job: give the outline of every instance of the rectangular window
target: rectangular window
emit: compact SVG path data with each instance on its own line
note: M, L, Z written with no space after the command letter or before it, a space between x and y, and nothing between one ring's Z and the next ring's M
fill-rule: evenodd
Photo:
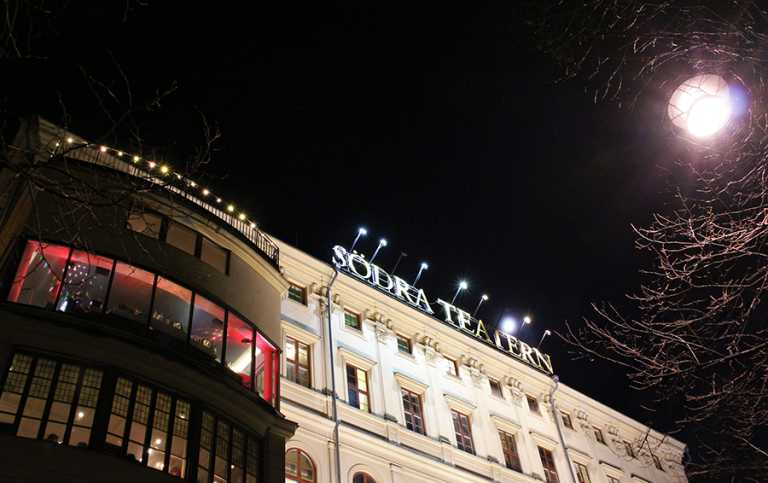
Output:
M161 233L162 221L163 219L161 215L150 213L130 213L127 222L128 228L134 231L153 238L158 239Z
M360 317L356 314L345 310L344 317L345 325L352 328L359 330L361 329L360 324Z
M209 475L213 473L213 483L242 482L245 477L245 483L256 483L258 474L258 462L259 444L257 440L238 428L208 412L204 411L203 416L198 463L198 481L205 482L209 481Z
M469 417L452 409L452 416L456 440L457 440L457 448L471 454L475 454L469 421Z
M221 361L223 335L225 314L224 309L200 296L195 294L193 318L190 339L190 346L196 348L203 354L217 361Z
M587 469L585 466L579 463L575 463L576 469L576 476L579 483L591 483L589 477Z
M99 257L95 255L75 250L71 256L67 271L64 277L64 283L60 290L59 298L56 309L69 313L102 313L108 287L111 277L114 261L110 259Z
M407 429L414 431L420 434L425 434L421 400L420 395L414 393L405 389L401 389L404 411L404 416Z
M55 307L56 300L70 252L70 248L43 244L36 242L28 241L9 294L8 301L51 309Z
M623 441L624 449L625 447L626 456L633 458L635 457L634 451L632 447L631 443L627 442L628 441Z
M404 353L411 354L411 340L408 338L397 333L397 343L399 351Z
M561 415L563 424L565 428L573 429L571 418L569 414L561 411Z
M659 458L655 455L652 455L653 460L655 468L661 471L664 471L661 463Z
M150 321L151 328L170 336L186 342L190 316L192 297L192 292L178 285L158 276L155 294L154 306Z
M288 290L288 298L302 305L306 305L305 296L305 289L297 285L291 283Z
M505 464L507 468L518 472L522 472L520 461L514 436L499 429L499 436L501 443L504 456Z
M458 366L457 361L448 357L445 357L446 363L446 372L451 375L458 376Z
M166 235L166 242L171 245L182 250L191 255L195 256L196 254L198 233L179 223L171 222Z
M272 406L277 407L277 383L279 376L279 367L278 354L275 346L259 333L257 332L255 353L256 357L254 362L255 366L255 389L261 396L266 401Z
M348 364L346 365L349 404L366 412L370 412L367 373L364 371Z
M107 305L107 313L118 316L146 325L148 320L153 286L155 282L155 275L127 264L117 262Z
M597 442L602 443L600 444L605 444L605 441L603 437L602 432L598 427L593 427L594 434Z
M310 387L310 369L309 346L287 336L286 341L286 378L305 387Z
M620 481L614 477L608 476L608 482L611 483L620 483Z
M13 357L11 365L7 373L0 400L0 425L9 425L17 436L35 439L44 439L51 442L86 448L90 445L91 431L103 377L102 371L62 362L16 353Z
M526 395L526 397L528 405L530 412L537 414L539 414L539 407L538 402L536 398L530 395Z
M229 251L226 250L204 237L203 236L201 246L200 259L214 268L225 274L229 272L227 269L228 265Z
M491 391L492 394L499 397L503 397L503 395L501 385L499 381L491 378L489 378L489 383Z
M241 382L244 386L252 388L253 368L254 330L252 326L242 320L233 314L229 312L227 321L226 338L226 364L228 369L241 377Z
M542 447L538 447L540 457L544 472L546 483L559 483L557 472L555 468L552 452Z

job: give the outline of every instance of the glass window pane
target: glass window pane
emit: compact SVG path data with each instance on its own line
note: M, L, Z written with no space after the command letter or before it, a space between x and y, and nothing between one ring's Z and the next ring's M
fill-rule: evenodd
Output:
M186 341L186 335L188 327L192 296L192 292L174 283L159 277L156 288L154 308L151 318L151 327L156 330L172 336L178 339Z
M126 264L118 262L116 266L106 312L120 316L143 324L147 324L154 280L154 275L148 272Z
M227 332L226 357L227 367L237 374L242 378L242 384L249 388L251 384L251 373L253 365L252 347L254 343L254 333L253 328L235 315L231 313L228 316Z
M166 238L166 242L194 256L196 252L197 237L197 233L183 225L173 222L175 223L171 223Z
M255 368L256 374L263 376L263 380L259 391L262 396L262 398L274 406L277 386L277 382L279 374L278 370L277 353L275 349L269 341L260 334L256 335L256 351Z
M53 308L60 283L69 254L70 248L43 244L31 241L28 242L8 297L9 301L40 307Z
M222 248L205 238L203 238L200 259L223 273L227 273L227 267L228 251Z
M214 304L202 297L196 295L193 319L193 323L190 340L190 345L205 354L219 361L221 360L222 346L222 342L225 314L224 309Z
M91 312L102 313L108 285L111 277L113 260L80 251L74 251L71 258L61 291L57 309L69 313L86 313Z

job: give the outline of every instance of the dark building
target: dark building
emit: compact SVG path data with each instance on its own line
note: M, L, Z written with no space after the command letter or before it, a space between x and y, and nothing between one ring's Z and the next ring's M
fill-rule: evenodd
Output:
M35 117L23 124L0 178L0 384L0 482L152 482L186 480L204 483L284 481L284 444L297 428L279 412L280 386L281 297L290 286L279 272L279 248L254 226L208 197L194 182L155 163L103 146L92 145L43 120Z

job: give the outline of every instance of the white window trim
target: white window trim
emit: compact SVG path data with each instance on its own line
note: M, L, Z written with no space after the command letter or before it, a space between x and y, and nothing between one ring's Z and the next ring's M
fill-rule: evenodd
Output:
M521 428L521 426L515 423L502 418L496 415L491 415L491 419L497 427L497 429L505 432L511 435L516 436Z
M283 337L290 337L299 341L309 346L313 346L320 338L319 336L306 330L300 328L283 320L281 322L283 333Z
M415 380L399 372L395 372L394 375L401 388L422 396L425 394L429 386L421 382Z
M612 465L604 461L600 461L599 464L603 470L605 474L619 480L623 477L624 471L620 468Z
M537 445L554 453L556 448L557 448L558 444L557 442L535 432L531 431L529 433L531 437Z
M450 409L463 414L469 417L475 411L476 407L470 403L467 402L450 395L451 394L444 394L444 398Z
M342 359L342 363L344 367L348 364L367 372L371 371L376 366L376 362L351 351L344 347L338 347L338 353Z
M636 483L651 483L650 481L633 474L631 477L632 481Z
M365 320L361 311L359 314L356 310L348 309L342 306L341 308L340 325L340 329L361 339L367 341L367 339L364 333ZM351 327L346 324L345 315L348 312L357 316L361 328L357 329Z
M591 463L593 458L590 456L572 448L567 448L566 450L571 460L575 462L579 463L586 467L588 467Z

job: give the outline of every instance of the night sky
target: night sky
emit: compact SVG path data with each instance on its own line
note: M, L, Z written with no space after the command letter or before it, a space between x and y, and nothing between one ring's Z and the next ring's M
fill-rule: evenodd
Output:
M490 297L477 315L493 326L505 307L534 321L520 336L535 346L544 330L563 331L565 320L576 323L584 317L595 317L589 304L607 301L626 307L626 294L636 292L642 279L638 270L651 265L651 255L637 250L631 225L648 226L654 211L664 210L667 165L673 160L669 137L661 127L661 102L642 104L631 114L608 103L597 102L581 81L555 82L565 72L540 50L517 2L419 2L416 6L358 3L327 5L322 2L214 2L150 1L146 5L130 2L103 12L103 2L74 2L33 44L37 58L3 61L1 80L9 122L4 131L7 140L19 125L15 116L37 113L53 122L62 123L62 98L72 131L89 140L129 151L126 141L102 137L105 124L80 68L124 96L117 64L132 83L134 100L177 82L179 88L162 103L162 109L135 113L147 145L157 146L164 160L181 169L203 139L201 113L222 130L221 149L196 179L244 211L268 233L330 263L333 245L350 246L360 226L369 230L355 248L370 257L382 237L390 242L376 259L389 272L402 252L407 253L396 274L412 282L422 262L430 264L419 283L431 299L451 299L460 280L468 281L469 289L460 294L456 304L471 313L484 293ZM648 420L621 369L588 360L573 361L562 341L552 335L543 345L563 383L642 421Z

